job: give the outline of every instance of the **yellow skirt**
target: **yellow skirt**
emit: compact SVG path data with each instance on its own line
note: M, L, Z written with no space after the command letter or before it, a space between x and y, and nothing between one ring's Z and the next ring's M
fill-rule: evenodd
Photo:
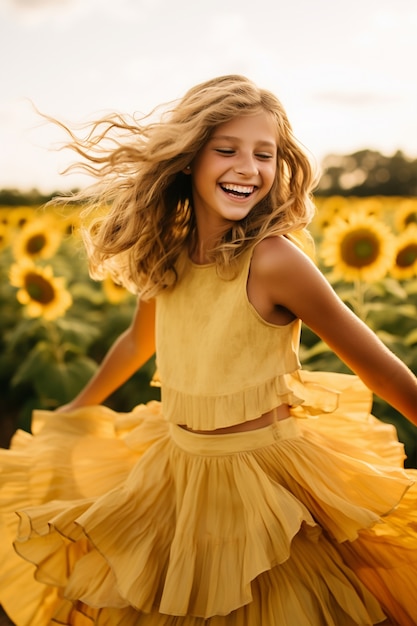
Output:
M199 435L166 423L158 401L122 415L103 407L89 407L70 414L34 412L34 435L18 431L10 451L0 451L1 466L0 601L17 626L45 626L55 624L88 626L365 626L379 623L415 626L417 613L417 495L413 482L416 472L401 469L402 451L390 428L378 422L363 409L369 405L369 394L351 377L332 375L326 382L341 389L339 408L333 415L302 420L299 408L292 417L257 431L223 435ZM383 459L385 450L391 464Z

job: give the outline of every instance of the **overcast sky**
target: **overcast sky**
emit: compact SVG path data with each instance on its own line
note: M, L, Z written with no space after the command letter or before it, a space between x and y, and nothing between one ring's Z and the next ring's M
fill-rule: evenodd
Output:
M71 154L55 152L54 147L65 138L54 129L40 122L30 103L42 111L70 123L82 122L110 110L132 113L136 111L148 112L155 105L180 97L192 85L214 76L229 73L245 74L261 86L271 89L282 100L298 137L320 161L328 153L346 154L362 148L376 149L390 156L398 149L417 159L417 0L201 0L4 0L0 0L0 187L37 188L45 192L72 187L87 182L75 176L63 177L59 173L72 159Z

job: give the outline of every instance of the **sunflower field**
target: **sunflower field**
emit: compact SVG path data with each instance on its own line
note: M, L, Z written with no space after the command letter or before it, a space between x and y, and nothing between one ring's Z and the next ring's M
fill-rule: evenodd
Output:
M50 206L47 210L28 207L0 207L0 329L0 381L2 398L0 418L2 445L6 445L15 427L29 430L32 410L36 408L52 410L73 398L91 376L115 339L129 324L136 305L135 297L109 279L99 282L90 280L83 244L78 232L78 216ZM317 212L310 229L316 245L316 262L341 298L413 371L417 373L417 199L382 197L352 198L333 196L316 198ZM153 358L108 400L107 404L118 411L129 411L135 404L158 398L159 390L150 384L155 365ZM304 369L344 372L350 371L310 329L303 327L300 355ZM380 399L375 397L373 411L379 419L395 425L400 439L405 445L408 466L417 467L417 429Z
M33 408L53 410L74 397L96 370L98 364L116 338L129 324L136 306L135 297L110 279L98 283L90 279L83 245L78 230L78 216L73 214L66 214L62 208L2 207L0 211L0 386L1 397L0 424L1 445L5 446L16 427L29 430ZM158 390L148 384L155 369L151 359L128 383L109 398L108 405L120 411L130 410L134 405L158 397Z

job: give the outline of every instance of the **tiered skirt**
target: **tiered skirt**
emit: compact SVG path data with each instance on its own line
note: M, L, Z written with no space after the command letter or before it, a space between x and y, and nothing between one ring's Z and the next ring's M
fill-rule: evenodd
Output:
M164 420L160 402L143 405L124 415L103 407L90 407L66 414L35 411L32 434L17 432L10 451L1 451L0 601L17 626L46 626L59 624L80 626L353 626L379 624L414 626L417 622L417 507L416 472L402 470L403 452L392 427L382 424L369 414L370 395L353 376L318 374L321 382L340 389L339 409L331 414L303 420L302 409L297 409L292 417L255 431L222 435L194 434Z

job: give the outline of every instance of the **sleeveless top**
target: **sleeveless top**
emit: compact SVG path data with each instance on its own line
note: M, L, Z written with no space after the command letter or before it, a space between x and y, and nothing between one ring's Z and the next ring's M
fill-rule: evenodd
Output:
M247 297L247 285L253 248L242 254L236 277L230 280L219 277L215 264L196 265L187 258L174 288L161 292L156 299L156 348L158 375L161 381L161 397L164 415L167 420L197 430L210 430L226 427L254 419L283 403L295 406L307 401L310 394L298 375L300 364L298 357L301 322L297 319L286 325L274 325L263 320ZM336 406L333 398L326 410L333 410ZM324 393L325 404L330 402Z

